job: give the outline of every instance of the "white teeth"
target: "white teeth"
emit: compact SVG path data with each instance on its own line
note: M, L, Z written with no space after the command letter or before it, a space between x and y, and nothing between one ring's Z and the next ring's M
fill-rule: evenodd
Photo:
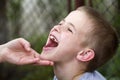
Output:
M54 37L52 36L49 37L53 40L54 40Z
M58 43L58 42L55 37L54 41Z
M56 42L59 42L57 40L54 36L50 36L50 40L51 39Z

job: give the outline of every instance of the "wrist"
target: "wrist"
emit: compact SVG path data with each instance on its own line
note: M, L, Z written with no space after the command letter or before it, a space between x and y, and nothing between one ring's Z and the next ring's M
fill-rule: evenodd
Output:
M4 44L2 45L0 45L0 63L4 61L3 59L4 51L5 47L4 49Z

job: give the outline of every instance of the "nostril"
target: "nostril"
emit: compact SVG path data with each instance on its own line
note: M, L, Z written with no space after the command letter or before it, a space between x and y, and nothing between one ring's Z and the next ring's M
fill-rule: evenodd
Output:
M61 26L57 25L53 27L52 31L60 32L60 27Z

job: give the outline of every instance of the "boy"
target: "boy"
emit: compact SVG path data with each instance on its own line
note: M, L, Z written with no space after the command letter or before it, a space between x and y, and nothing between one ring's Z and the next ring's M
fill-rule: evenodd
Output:
M0 46L0 62L8 62L14 64L20 65L31 64L46 65L52 65L53 63L53 62L41 59L40 55L30 47L30 43L24 39L22 38L17 38L19 39L15 39L13 40L8 42L8 43L1 45Z
M55 75L54 80L105 80L105 79L99 72L95 71L98 68L104 64L110 59L112 58L116 51L118 46L118 39L116 33L113 29L108 23L108 22L103 19L102 16L92 9L88 7L82 6L84 7L79 7L77 10L73 11L58 24L54 26L52 30L51 30L46 44L43 48L43 50L41 56L48 60L54 61L54 71Z

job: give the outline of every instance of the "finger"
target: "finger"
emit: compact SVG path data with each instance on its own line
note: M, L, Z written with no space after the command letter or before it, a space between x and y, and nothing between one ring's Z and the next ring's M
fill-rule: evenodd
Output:
M39 58L40 60L40 54L35 51L36 50L31 49L31 53L35 58Z
M29 59L21 60L19 65L32 64L34 64L38 62L39 60L39 58L33 58L31 59L32 58Z
M51 61L43 60L41 60L35 64L38 64L36 65L48 66L53 66L55 64Z
M40 59L39 64L42 65L46 65L44 64L49 65L53 66L54 64L54 62L46 59L44 58L40 55Z
M30 45L30 43L26 40L22 38L19 38L19 40L20 44L24 47L26 51L30 51L31 50Z
M30 51L31 49L29 45L25 44L25 46L24 47L26 51Z

